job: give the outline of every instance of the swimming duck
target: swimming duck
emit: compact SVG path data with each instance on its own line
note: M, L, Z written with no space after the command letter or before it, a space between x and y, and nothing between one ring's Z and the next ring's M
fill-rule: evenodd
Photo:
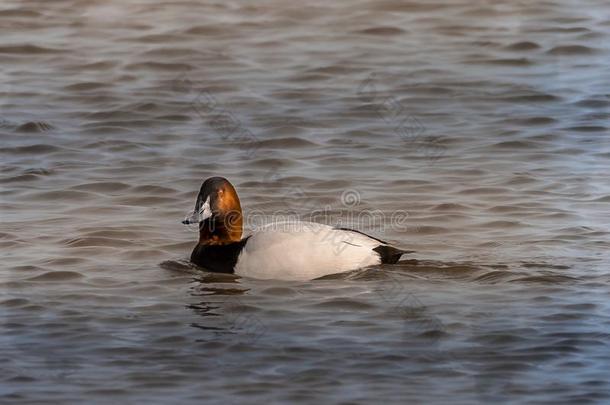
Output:
M326 275L344 272L373 265L389 263L395 264L403 254L412 252L398 249L389 245L385 242L355 230L335 227L318 223L297 221L273 223L259 229L242 239L243 220L240 201L234 187L227 179L220 177L212 177L204 181L198 194L194 211L184 219L183 224L199 224L199 240L190 257L191 262L213 272L232 273L243 276L261 279L309 280Z

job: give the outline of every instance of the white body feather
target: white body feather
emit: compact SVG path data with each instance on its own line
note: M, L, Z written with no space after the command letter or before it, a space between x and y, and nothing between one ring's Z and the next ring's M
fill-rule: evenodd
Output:
M283 222L268 225L258 230L251 235L240 255L235 266L235 274L250 277L263 279L308 280L330 274L343 272L381 263L381 257L373 249L384 243L357 232L339 230L327 225L309 222Z

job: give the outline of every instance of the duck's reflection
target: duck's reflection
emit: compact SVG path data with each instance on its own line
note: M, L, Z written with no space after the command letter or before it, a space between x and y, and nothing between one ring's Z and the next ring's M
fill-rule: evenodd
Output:
M189 292L192 297L198 297L198 301L185 306L201 317L201 321L192 323L192 327L200 329L206 332L205 336L197 340L207 342L220 340L233 343L247 343L251 344L258 340L266 331L266 326L256 314L257 308L243 302L242 297L251 289L247 288L239 288L240 277L228 274L214 273L202 273L193 278L191 287Z

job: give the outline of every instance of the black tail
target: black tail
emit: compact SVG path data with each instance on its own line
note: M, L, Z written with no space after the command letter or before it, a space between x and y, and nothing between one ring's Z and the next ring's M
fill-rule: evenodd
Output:
M409 251L398 249L388 245L380 245L373 249L373 250L378 253L381 259L381 264L393 264L397 263L400 258L403 254L414 253L414 251Z

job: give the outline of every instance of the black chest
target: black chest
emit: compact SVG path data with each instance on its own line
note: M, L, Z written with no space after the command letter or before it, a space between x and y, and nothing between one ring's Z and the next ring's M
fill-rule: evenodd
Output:
M247 242L248 238L245 238L240 241L226 244L211 245L199 244L195 247L191 255L191 261L209 271L223 273L233 273L239 255L243 249Z

